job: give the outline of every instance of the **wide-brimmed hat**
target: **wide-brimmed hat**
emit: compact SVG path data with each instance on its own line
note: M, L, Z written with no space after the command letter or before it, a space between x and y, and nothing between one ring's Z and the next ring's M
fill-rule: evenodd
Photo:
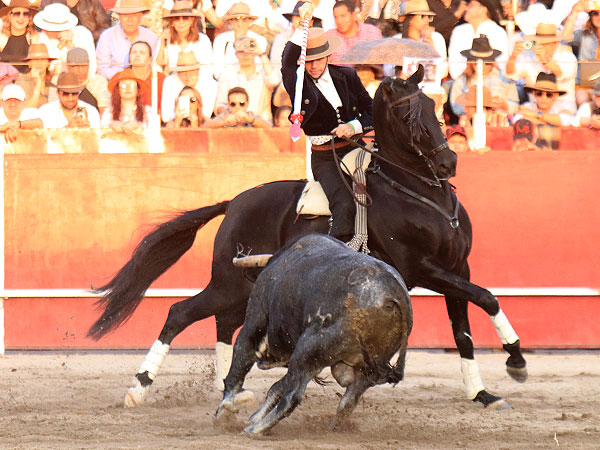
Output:
M545 23L541 23L537 25L535 35L531 35L525 36L525 40L534 41L539 44L557 42L561 41L561 37L557 33L557 26L554 24Z
M189 52L180 52L178 56L176 66L171 70L176 72L181 71L187 71L197 69L201 66L200 65L193 51Z
M429 6L426 0L410 0L407 2L402 4L406 6L404 6L404 11L399 17L410 15L427 15L434 16L437 14L430 10Z
M456 104L466 107L471 106L476 107L476 86L471 86L466 93L459 95L456 99ZM492 99L491 90L483 85L483 107L493 107L491 99Z
M114 7L109 11L119 14L132 14L140 12L149 12L148 8L142 0L118 0Z
M526 84L524 87L526 91L536 91L555 92L561 95L565 94L567 91L559 89L556 80L556 76L552 73L541 72L537 75L535 84Z
M232 5L223 18L224 22L225 21L236 18L247 18L255 20L259 17L251 14L249 5L243 2L237 2Z
M38 11L37 7L32 5L28 0L11 0L10 4L0 9L0 18L6 15L14 8L26 8L32 11Z
M472 44L472 48L470 49L461 51L460 53L467 58L468 61L472 61L474 60L481 59L486 62L490 62L495 60L501 53L501 51L492 48L486 35L483 34L478 37L474 38Z
M27 57L23 58L23 60L41 60L39 59L51 60L58 59L49 56L48 50L46 45L42 43L35 44L31 44L28 50Z
M314 27L309 29L307 41L306 61L310 61L322 58L330 55L338 49L342 42L341 37L326 34L322 28Z
M75 15L71 13L69 7L64 4L58 3L54 3L48 5L41 11L36 14L33 19L34 24L39 28L45 31L52 31L59 32L73 29L78 23L78 19Z
M127 80L133 80L137 82L141 95L145 96L150 89L148 83L136 76L133 70L129 68L127 68L122 71L117 73L112 77L108 83L108 90L111 94L120 81Z
M294 7L293 11L290 13L284 13L282 14L288 21L292 22L292 18L296 16L299 17L300 15L299 8L306 2L302 1L298 1ZM313 19L316 20L322 20L318 17L313 15Z
M55 86L57 90L66 92L71 93L79 93L83 90L84 86L79 84L77 77L75 73L66 71L59 74L57 81Z
M380 78L383 74L383 66L379 64L358 64L354 65L354 69L364 68L372 70L374 73L376 78Z
M193 8L192 2L187 0L175 0L172 8L169 13L165 14L162 18L185 17L201 17L200 13L197 9Z

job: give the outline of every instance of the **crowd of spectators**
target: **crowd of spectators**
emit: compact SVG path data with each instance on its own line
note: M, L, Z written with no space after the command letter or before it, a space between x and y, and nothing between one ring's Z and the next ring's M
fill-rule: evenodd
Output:
M164 0L159 23L147 22L148 4L142 0L119 0L107 12L100 0L5 0L0 13L0 80L1 90L0 129L8 141L14 141L20 129L76 127L100 127L127 134L140 132L155 123L169 128L288 127L292 103L281 83L281 53L292 33L301 26L298 0ZM330 63L338 64L345 53L357 43L390 37L413 40L431 46L440 57L426 59L400 56L396 65L363 64L354 66L369 93L373 96L383 76L409 77L419 62L426 67L428 75L422 90L434 99L449 142L460 151L473 146L472 120L474 115L478 60L483 60L483 104L488 126L513 127L516 149L529 149L534 141L538 148L557 149L561 127L586 127L600 130L600 0L312 0L314 11L311 24L342 40L339 49L330 56ZM159 69L153 80L153 61ZM151 108L154 101L159 115Z

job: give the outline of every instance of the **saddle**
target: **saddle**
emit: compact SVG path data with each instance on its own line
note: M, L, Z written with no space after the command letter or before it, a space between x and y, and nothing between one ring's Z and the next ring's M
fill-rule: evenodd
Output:
M298 215L307 216L331 216L331 212L329 208L328 200L319 182L314 180L308 180L301 194L296 207L296 211ZM350 176L354 174L357 169L357 160L361 152L365 154L360 168L364 172L370 163L371 159L371 154L363 151L361 148L356 148L343 157L341 167L344 172Z
M313 180L307 182L298 202L296 211L299 216L331 216L331 212L329 208L328 200L319 182ZM368 237L367 230L367 213L365 204L367 199L366 191L361 189L361 193L357 191L356 186L352 186L355 190L355 203L356 207L355 226L355 231L354 236L351 241L346 244L355 251L361 250L367 254L370 252L367 246ZM371 154L361 148L357 148L344 156L341 162L341 169L355 180L355 185L358 184L366 187L366 181L365 170L369 166L371 159Z

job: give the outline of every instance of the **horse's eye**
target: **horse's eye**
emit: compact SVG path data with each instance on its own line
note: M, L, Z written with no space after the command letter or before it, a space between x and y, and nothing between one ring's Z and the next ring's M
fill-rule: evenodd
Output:
M443 127L445 125L444 122L440 121L439 124L440 127Z

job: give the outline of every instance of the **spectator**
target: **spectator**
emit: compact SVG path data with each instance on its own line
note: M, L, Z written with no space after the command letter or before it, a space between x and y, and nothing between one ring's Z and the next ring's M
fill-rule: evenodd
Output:
M473 123L473 119L476 113L476 86L471 86L466 93L459 96L456 100L457 103L463 107L463 113L459 118L459 124L464 130L471 150L475 150L475 145ZM493 113L490 90L484 86L483 89L483 97L482 101L485 115L485 122L486 126L492 122L493 117ZM478 149L484 151L489 150L489 148L484 149Z
M329 58L329 63L337 65L340 60L353 46L359 42L377 40L382 39L382 32L375 26L360 22L359 17L359 13L355 8L353 0L340 0L335 3L333 7L333 12L336 27L327 31L327 35L331 36L335 36L341 39L341 45Z
M462 18L464 13L466 10L468 2L464 0L427 0L428 5L430 10L436 14L433 18L431 25L437 32L441 34L445 41L446 46L449 42L452 31Z
M235 87L244 87L251 95L249 101L248 110L266 120L271 120L271 99L273 90L281 82L280 72L274 70L266 53L262 53L256 42L251 38L246 36L238 39L234 42L235 53L239 63L230 70L223 73L218 83L216 107L216 114L223 112L228 101L228 91ZM255 62L257 55L262 65L258 68Z
M203 126L206 120L202 111L202 98L199 92L193 87L186 86L181 91L177 97L176 101L175 118L167 124L167 128L198 128Z
M177 64L174 69L175 73L166 77L163 86L163 93L161 99L161 113L162 121L167 123L175 118L176 98L185 86L194 87L197 91L202 93L202 109L204 117L211 117L214 109L217 92L217 83L212 79L200 79L199 74L199 64L193 52L180 52L178 56Z
M98 65L98 70L105 78L110 79L118 72L122 70L129 65L129 51L132 44L137 41L144 41L148 43L155 53L158 43L158 38L154 32L140 25L143 15L149 11L142 0L121 0L111 11L118 14L119 24L106 29L100 36L97 46L96 54Z
M100 0L66 0L66 4L69 8L71 13L77 17L79 24L89 30L92 34L95 44L98 40L100 35L103 31L111 26L111 19L109 14L104 7ZM46 2L42 1L40 8L44 7ZM51 0L46 3L56 3L56 0Z
M267 128L272 127L270 123L249 110L249 99L247 91L242 87L234 87L228 91L227 96L228 104L227 108L214 118L205 122L205 127L210 128L237 127L246 127Z
M77 24L78 20L76 16L71 13L66 5L59 3L48 4L48 5L34 16L33 21L36 26L42 30L39 36L39 42L45 44L50 55L58 60L50 67L54 79L66 66L67 54L70 49L77 47L82 48L87 52L90 62L90 72L96 73L96 56L94 42L91 32L84 27Z
M100 122L99 112L92 106L80 100L79 99L79 94L83 88L78 82L75 74L71 72L62 72L58 77L56 88L58 92L58 100L45 104L39 108L40 116L43 122L44 128L99 128Z
M179 53L184 50L194 52L196 58L200 64L200 78L213 78L212 59L213 59L212 50L212 46L209 38L205 34L198 32L197 22L200 15L199 11L193 9L190 1L186 0L176 0L172 10L164 17L167 24L164 30L160 47L158 59L165 68L164 72L168 74L175 67Z
M401 2L397 0L374 0L363 2L361 17L363 17L365 23L374 25L378 27L384 37L390 37L396 34L400 31L398 19L401 12Z
M381 65L375 64L362 64L360 65L356 65L355 68L360 79L363 85L371 97L373 98L381 82L381 78L383 74L383 69Z
M37 34L33 25L33 16L37 10L28 0L12 0L10 4L0 10L0 16L2 19L2 29L0 32L0 61L4 62L15 63L15 66L19 72L24 73L27 69L27 64L21 63L27 55L33 36Z
M0 133L5 133L5 138L8 143L15 142L18 137L18 129L31 129L40 128L44 125L39 117L38 109L25 107L25 92L20 86L13 84L8 84L2 89L1 100L2 106L0 110Z
M145 81L136 77L132 70L128 68L116 74L109 82L108 88L111 93L111 105L104 112L101 119L101 128L110 128L114 131L126 134L138 133L148 126L149 118L152 113L151 108L143 103L142 97L148 87Z
M312 0L314 22L314 26L322 28L326 30L334 29L336 27L333 12L333 8L337 0ZM281 9L284 11L288 11L292 10L292 7L298 0L284 0L281 4Z
M83 49L77 47L70 50L67 54L67 70L74 73L77 77L79 84L84 87L80 94L79 98L83 101L95 107L101 115L105 109L110 105L110 94L107 85L107 81L102 75L95 73L91 73L89 69L89 57L87 52Z
M465 10L464 19L466 23L456 26L451 33L448 49L448 53L449 73L452 79L456 79L463 73L466 68L466 59L460 52L468 49L474 38L483 34L487 36L493 48L501 52L497 60L502 71L509 55L509 40L506 32L502 27L498 25L499 19L498 11L495 9L495 0L471 0Z
M492 49L487 37L483 35L474 39L471 49L462 51L461 54L467 58L467 68L460 77L453 82L450 91L449 99L453 113L459 117L463 112L463 107L455 102L457 97L467 92L470 87L475 86L477 78L476 75L476 64L478 59L483 59L483 80L484 84L490 91L492 95L491 100L491 104L495 111L503 113L504 115L513 114L517 112L519 105L519 99L516 85L502 77L495 61L501 51Z
M136 77L145 81L148 87L146 91L142 92L144 104L152 106L152 49L148 43L144 41L136 41L131 46L129 54L129 59L132 70ZM162 72L157 72L157 104L158 112L160 115L161 109L161 102L163 87L165 76Z
M54 93L55 89L51 81L52 76L50 70L50 62L55 59L49 56L47 48L45 44L31 44L29 48L27 57L24 60L28 62L28 70L16 80L16 84L20 85L26 92L26 107L34 108L38 108L47 103L48 103L50 94Z
M290 13L284 13L283 16L289 21L291 26L287 29L276 35L273 41L270 52L270 59L275 68L280 69L281 65L281 57L285 46L295 30L302 29L303 24L301 22L299 12L300 6L306 2L302 1L298 1L295 5L293 11ZM309 27L312 27L316 18L312 18L309 22Z
M506 66L506 76L513 80L525 79L525 85L533 85L539 72L544 72L553 74L558 83L559 89L564 91L568 94L564 97L565 104L574 116L576 111L575 94L575 87L577 68L577 61L569 46L561 44L557 31L556 25L542 23L537 26L535 35L526 36L525 42L517 42ZM531 49L525 49L526 42Z
M213 46L213 64L214 76L218 81L224 70L228 70L238 62L235 54L235 50L233 46L234 42L242 36L246 36L254 38L257 46L261 53L266 52L268 47L268 43L266 39L258 34L250 30L250 26L258 17L250 13L250 7L244 2L234 3L222 19L233 29L220 34L214 39Z
M513 138L512 151L527 151L536 149L534 142L535 141L534 134L535 129L533 125L530 120L524 119L519 119L514 123L513 128Z
M465 129L461 125L448 126L445 133L450 149L456 153L468 151L469 147L467 136Z
M570 126L574 118L570 108L570 102L558 98L566 93L566 90L561 90L557 82L554 74L550 73L540 72L536 79L535 84L525 86L526 90L531 91L533 95L534 101L526 103L519 108L520 117L530 120L533 124L548 124L557 127L566 126Z
M582 127L587 127L595 129L600 129L600 79L594 83L594 87L591 91L591 101L581 105L578 110L572 125Z
M289 117L292 112L292 106L284 105L277 108L273 117L273 126L278 128L285 127L289 127L291 124Z
M221 17L217 15L212 3L212 0L192 0L192 7L202 12L203 16L197 24L200 32L206 33L206 28L205 21L208 20L215 28L219 29L223 27L224 23ZM173 7L176 0L164 0L162 4L163 13L163 17L169 14Z

